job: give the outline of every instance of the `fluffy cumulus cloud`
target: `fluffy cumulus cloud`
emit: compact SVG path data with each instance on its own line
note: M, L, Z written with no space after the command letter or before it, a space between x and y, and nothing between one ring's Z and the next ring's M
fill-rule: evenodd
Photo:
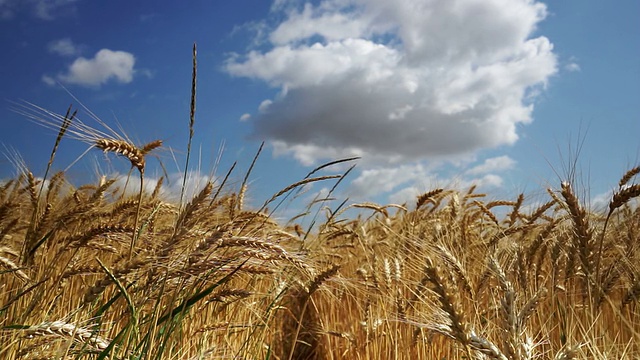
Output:
M530 0L325 0L315 5L307 4L299 6L295 2L277 1L272 8L283 20L273 26L262 49L229 57L224 67L231 75L264 81L279 90L277 96L263 102L252 120L256 137L271 139L278 154L289 154L306 165L341 156L364 155L388 163L406 162L435 157L445 158L516 143L518 126L530 122L533 109L531 94L544 87L549 77L558 70L552 44L546 37L534 34L537 24L546 17L546 7L542 3Z
M133 80L135 60L135 56L130 53L122 51L114 51L107 49L102 49L96 53L94 57L90 59L82 57L77 58L69 67L65 73L57 75L56 79L61 82L65 83L91 87L97 87L113 79L120 83L129 83ZM42 80L50 84L55 81L52 77L45 75Z
M480 151L514 144L518 139L518 128L531 122L535 97L543 91L549 78L558 71L558 63L550 40L536 32L537 25L547 17L546 5L536 0L323 0L311 4L293 0L276 0L271 7L273 22L266 21L261 24L258 38L263 42L246 53L229 55L224 68L232 76L249 78L264 82L276 90L276 95L259 103L250 119L255 137L270 140L276 155L291 156L304 165L314 165L322 161L353 156L364 157L347 192L351 198L365 200L385 193L391 202L413 202L415 196L436 186L451 186L462 188L475 184L485 188L494 188L503 186L503 173L517 165L508 155L479 160Z

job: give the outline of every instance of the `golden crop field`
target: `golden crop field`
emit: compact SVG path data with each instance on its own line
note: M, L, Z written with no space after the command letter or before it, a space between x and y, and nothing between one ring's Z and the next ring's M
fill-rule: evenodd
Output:
M248 174L237 189L227 183L227 177L204 184L195 195L180 202L162 197L162 177L153 191L130 194L109 178L75 187L64 172L47 173L39 179L23 165L18 176L0 183L0 359L277 359L640 359L640 209L636 200L640 195L639 166L622 175L607 210L600 213L591 211L572 184L565 182L547 190L547 200L532 204L524 193L514 199L496 201L472 188L464 191L438 188L421 195L411 204L360 203L326 206L318 213L306 211L286 222L276 221L268 209L306 184L321 182L340 183L346 174L322 175L333 166L351 161L347 158L323 165L271 197L262 208L250 209L244 205ZM63 116L29 105L23 111L59 130L47 169L51 169L60 140L67 135L131 163L130 182L144 182L146 158L163 146L160 140L141 145L131 143L126 137L98 131L77 120L72 110ZM190 130L195 109L195 51ZM311 226L300 226L302 218L312 219Z

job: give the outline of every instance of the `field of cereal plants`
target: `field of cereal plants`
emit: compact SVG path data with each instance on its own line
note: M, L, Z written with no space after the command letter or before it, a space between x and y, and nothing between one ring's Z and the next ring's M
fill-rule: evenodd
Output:
M38 177L24 166L18 166L19 176L0 182L0 359L534 359L635 359L640 357L640 222L638 166L623 174L605 212L592 212L569 181L547 189L547 202L531 204L524 194L509 200L496 201L472 187L464 191L438 188L418 196L412 204L339 203L319 198L320 212L306 211L286 222L275 222L270 208L308 183L323 182L336 187L350 171L330 175L333 164L350 164L354 159L337 160L314 169L308 176L276 193L260 208L250 209L243 205L250 171L237 189L227 183L228 176L210 180L194 195L175 202L162 197L162 177L151 191L130 192L116 186L116 180L104 177L93 183L75 187L64 172L50 172L60 140L66 135L131 163L130 182L144 182L146 158L163 146L161 140L139 145L116 133L98 131L82 122L72 109L62 116L28 104L22 108L26 116L59 130L45 175ZM194 127L196 63L195 47L190 131ZM312 226L301 226L304 217Z

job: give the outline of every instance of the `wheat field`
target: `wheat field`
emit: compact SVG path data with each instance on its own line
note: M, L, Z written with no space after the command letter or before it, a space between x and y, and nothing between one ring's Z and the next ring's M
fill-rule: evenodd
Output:
M233 170L202 185L195 195L173 202L162 196L163 177L145 191L146 157L163 147L161 140L139 145L112 131L99 131L81 121L71 109L63 116L28 104L21 108L25 115L59 131L44 176L37 176L24 166L18 166L18 176L0 182L0 359L520 359L640 359L640 252L639 166L622 174L607 210L592 212L573 184L566 181L546 190L546 200L533 202L524 193L513 200L496 200L471 188L464 190L438 188L422 194L412 204L338 203L321 197L287 221L276 221L271 208L309 183L340 184L349 171L327 176L334 165L351 163L355 159L343 159L319 166L298 182L283 187L258 209L244 206L250 169L237 189L226 182ZM60 139L66 136L86 143L92 148L122 158L131 166L130 181L139 183L139 193L117 187L116 179L104 177L95 182L76 187L63 170L50 174ZM196 79L196 59L194 46L189 152L194 130Z

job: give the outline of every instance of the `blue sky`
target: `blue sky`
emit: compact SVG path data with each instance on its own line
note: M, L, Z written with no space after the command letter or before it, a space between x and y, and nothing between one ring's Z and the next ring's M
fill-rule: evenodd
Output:
M610 2L575 0L548 2L528 0L396 0L250 1L176 1L0 0L0 99L0 117L4 130L0 134L4 155L17 151L34 174L43 174L57 130L43 129L12 110L12 101L24 100L62 114L70 104L78 105L65 88L112 128L121 125L125 133L138 144L161 138L172 151L163 150L157 154L175 180L183 167L188 133L192 43L198 43L198 97L192 169L197 178L224 174L234 161L240 162L233 181L240 182L262 140L267 144L251 177L250 197L257 204L324 162L351 156L363 157L337 196L357 201L412 202L416 195L437 187L478 185L495 198L514 197L522 191L536 195L567 177L566 165L581 143L579 180L596 200L613 188L622 173L640 162L640 42L637 37L640 20L640 2L629 0ZM71 180L93 181L98 173L127 174L126 162L93 150L67 171ZM63 140L54 168L64 169L86 150L87 144L71 139ZM0 162L0 177L10 177L17 171L10 160ZM162 174L152 158L147 175L152 181ZM328 183L309 188L309 196L333 185ZM83 110L78 118L99 128ZM217 170L215 165L222 143L224 148Z

